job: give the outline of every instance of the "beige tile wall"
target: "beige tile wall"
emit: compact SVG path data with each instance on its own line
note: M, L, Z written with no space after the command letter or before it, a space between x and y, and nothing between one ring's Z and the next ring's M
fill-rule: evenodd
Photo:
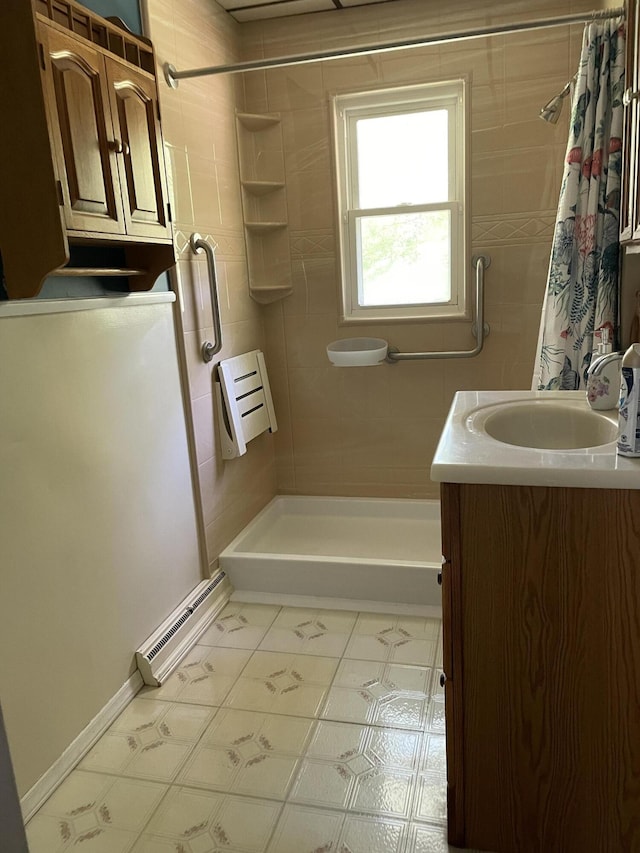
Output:
M175 91L160 82L160 97L165 141L169 152L177 247L179 251L177 274L180 305L179 314L188 374L197 457L199 485L209 561L213 565L222 549L275 493L274 439L267 434L252 442L245 457L225 462L221 458L213 391L213 365L204 365L199 352L204 339L213 340L212 315L205 259L193 256L188 246L189 235L196 230L215 245L224 346L216 361L265 345L264 321L260 307L249 297L236 148L234 113L238 94L236 81L230 75L182 81ZM147 0L149 30L160 64L171 61L178 69L232 62L238 58L239 26L214 0Z
M577 68L583 26L574 25L297 67L243 75L242 94L248 111L280 112L283 126L294 295L265 308L267 353L280 428L275 440L279 491L307 494L429 496L438 492L429 479L430 462L454 392L462 389L529 388L566 142L568 108L555 128L537 118L540 108L561 89ZM338 337L362 334L384 337L402 350L472 348L468 324L379 325L359 328L338 326L335 223L328 106L330 93L359 87L407 84L461 75L470 78L471 122L471 215L473 252L489 253L493 261L486 278L486 318L492 328L484 351L477 359L404 363L373 368L339 369L330 367L325 354L326 344ZM515 1L491 4L474 0L443 4L422 0L399 0L366 7L248 24L242 27L243 57L250 58L320 50L344 44L384 41L459 28L497 24L590 9L595 5L591 0L569 3L547 0L533 4Z

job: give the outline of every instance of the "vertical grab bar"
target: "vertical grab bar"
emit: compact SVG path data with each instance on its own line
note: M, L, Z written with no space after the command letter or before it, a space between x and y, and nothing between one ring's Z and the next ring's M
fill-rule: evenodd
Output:
M476 338L476 345L472 350L456 351L421 352L400 352L396 347L389 347L387 358L387 362L394 363L398 361L406 360L444 359L455 358L468 358L477 356L482 350L484 345L484 339L488 333L489 327L484 321L484 270L489 267L491 260L489 255L480 255L472 257L472 263L475 269L475 314L472 330Z
M202 345L201 350L204 363L209 363L222 348L222 333L215 261L214 250L198 233L193 233L189 239L190 246L194 254L205 253L207 261L215 340L215 344L206 340Z

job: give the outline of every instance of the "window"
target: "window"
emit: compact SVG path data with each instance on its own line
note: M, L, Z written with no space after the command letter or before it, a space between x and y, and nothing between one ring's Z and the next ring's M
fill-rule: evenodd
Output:
M339 212L343 311L344 322L465 317L465 127L464 80L395 89L333 96Z

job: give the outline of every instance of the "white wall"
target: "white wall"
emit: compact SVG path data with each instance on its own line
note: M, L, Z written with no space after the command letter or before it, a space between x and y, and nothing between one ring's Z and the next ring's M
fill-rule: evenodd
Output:
M69 313L14 317L0 315L0 693L19 792L23 795L124 683L134 669L133 651L200 579L201 574L183 405L181 397L171 304L147 304L138 297L128 298L137 307L113 307Z

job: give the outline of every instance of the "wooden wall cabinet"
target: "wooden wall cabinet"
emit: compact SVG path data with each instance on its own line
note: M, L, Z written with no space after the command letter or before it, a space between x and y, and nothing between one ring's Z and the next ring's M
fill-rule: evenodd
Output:
M444 657L448 776L449 842L457 846L506 853L617 853L640 850L640 491L442 484Z
M35 0L0 8L0 44L10 53L7 68L10 80L0 84L4 120L0 129L0 177L2 181L4 210L0 215L0 243L7 291L10 298L36 296L46 275L128 275L130 291L150 289L160 273L175 264L169 213L153 51L149 42L94 14L71 0ZM101 263L90 269L73 262L73 246L100 246L106 258L114 247L126 264Z

